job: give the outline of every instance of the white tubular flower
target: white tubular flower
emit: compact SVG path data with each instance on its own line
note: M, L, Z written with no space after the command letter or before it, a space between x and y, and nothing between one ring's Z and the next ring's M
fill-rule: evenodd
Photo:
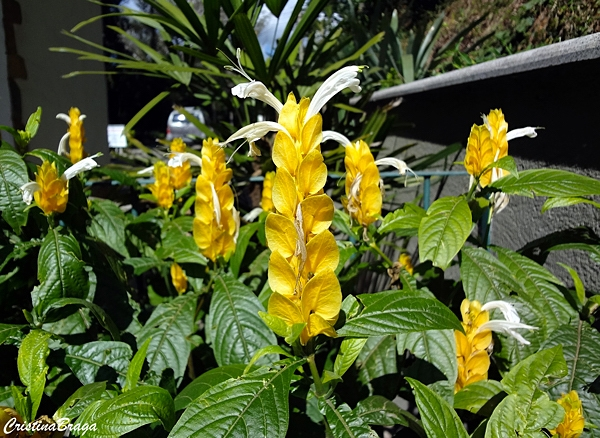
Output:
M537 135L536 129L540 129L539 128L529 127L524 127L526 128L522 128L509 131L506 136L507 141L509 141L513 139L521 137L526 136L530 138L535 138Z
M240 223L240 215L236 208L234 206L232 209L232 213L236 226L236 230L233 239L234 243L238 244L237 243L238 237L239 237Z
M346 88L350 88L353 92L357 93L361 92L360 81L357 77L364 67L360 66L349 66L339 70L328 78L319 88L311 101L304 119L304 123L320 111L325 104L335 95Z
M221 211L220 202L216 191L213 183L211 180L210 185L212 194L213 204L213 209L217 223L220 227L221 223Z
M517 312L512 304L502 301L492 301L485 304L481 308L482 311L489 311L493 309L499 309L503 314L505 320L491 320L483 324L478 328L477 333L488 330L504 333L506 335L514 338L523 345L528 345L531 343L514 330L521 329L537 330L539 328L521 323Z
M102 155L100 152L90 157L85 158L66 169L61 178L67 180L71 179L80 173L87 171L99 166L97 162L93 159Z
M340 133L339 133L335 131L329 130L327 131L323 131L322 134L322 142L329 141L327 140L332 140L337 142L344 147L351 144L350 140L346 137Z
M242 217L246 222L253 222L263 211L263 209L259 207L253 209Z
M237 97L245 99L249 97L263 102L271 106L279 113L281 112L283 105L266 87L262 82L253 80L250 82L239 84L232 88L232 94Z
M65 156L67 155L67 151L66 146L68 142L70 135L69 131L67 133L63 135L63 136L59 142L58 151L57 150L58 155L62 155Z
M22 192L23 201L28 205L30 205L33 200L33 194L38 191L42 189L41 188L37 182L31 181L20 187L20 189Z
M154 168L154 166L150 166L150 167L145 168L137 172L138 175L148 175L153 174Z
M257 122L244 127L240 129L223 142L219 143L221 147L238 139L244 139L251 143L261 138L270 132L277 131L282 131L291 137L288 131L281 125L279 123L267 121Z
M196 155L191 153L183 152L171 152L172 157L168 161L168 167L182 167L183 163L189 161L202 167L202 159ZM153 167L149 168L153 170Z

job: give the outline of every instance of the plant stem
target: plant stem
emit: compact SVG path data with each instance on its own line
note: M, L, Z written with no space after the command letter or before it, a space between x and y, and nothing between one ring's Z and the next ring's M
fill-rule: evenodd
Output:
M377 245L374 241L369 244L369 248L373 249L384 261L384 264L387 264L386 268L390 268L393 266L393 262L385 255Z
M315 385L316 392L317 397L322 397L326 392L318 372L314 357L314 352L308 356L307 360L311 371L311 372Z

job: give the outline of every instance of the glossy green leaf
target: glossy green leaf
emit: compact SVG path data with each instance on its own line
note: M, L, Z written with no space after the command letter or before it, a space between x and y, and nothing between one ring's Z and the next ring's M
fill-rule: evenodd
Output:
M371 381L384 376L398 373L396 358L396 353L395 336L389 336L372 337L368 338L366 343L360 352L356 360L356 367L359 373L359 379L364 385L369 385Z
M467 410L474 413L478 413L482 407L495 397L501 394L503 390L501 383L495 380L481 380L483 381L474 382L464 387L454 395L454 408Z
M265 0L265 3L273 15L278 18L287 3L287 0Z
M94 383L88 384L77 389L58 409L53 416L54 421L63 418L67 418L71 421L79 416L91 403L101 399L106 389L106 382L98 382Z
M589 177L562 170L554 169L534 169L520 172L518 178L512 175L508 175L499 179L490 185L490 187L500 189L505 193L531 197L536 196L561 197L571 197L595 195L600 195L600 181Z
M359 315L348 320L344 326L338 331L338 335L343 336L363 337L389 335L439 329L453 329L462 330L462 326L457 318L444 304L422 292L417 293L405 291L387 291L371 294L358 296L365 307Z
M504 264L483 248L464 248L461 253L461 263L460 270L466 297L470 300L477 300L483 304L490 301L497 300L501 300L507 297L511 291L516 290L519 286L512 273Z
M363 419L356 414L347 404L343 403L336 407L332 399L319 400L320 412L325 415L331 435L335 438L373 438L377 436Z
M543 346L543 348L562 346L568 370L566 375L558 381L552 381L549 391L555 400L572 390L576 390L582 402L586 422L593 424L600 424L600 394L591 389L596 385L595 381L600 374L600 334L585 321L576 321L569 324L564 324L554 331ZM600 433L599 429L590 430L590 436L599 437Z
M233 365L228 365L212 369L206 372L187 385L177 396L174 401L175 405L175 412L186 408L195 400L212 387L225 381L242 376L243 373L246 366L243 364L237 364Z
M43 395L47 375L49 368L46 363L46 359L50 352L48 344L51 335L41 330L32 330L23 340L19 349L17 360L18 371L21 382L27 387L28 397L31 402L31 418L36 418L36 414Z
M518 172L517 167L515 161L513 157L508 155L498 160L493 162L484 169L483 173L488 170L494 168L498 168L503 169L509 172L513 177L518 178Z
M566 207L583 203L590 204L600 209L600 203L594 201L586 198L578 197L559 197L557 198L548 198L543 205L541 211L543 213L553 208Z
M397 334L397 346L398 354L402 355L407 348L410 351L417 357L430 363L439 369L447 378L450 383L454 384L457 377L457 364L454 331L450 330L429 330L420 332Z
M95 424L97 429L91 433L93 437L102 438L119 437L144 425L160 421L166 430L170 430L174 422L174 407L172 398L165 389L154 386L141 386L108 400L94 402L87 407L75 424L80 426Z
M124 260L123 263L132 266L134 269L134 275L140 275L149 270L155 268L160 268L168 265L160 260L154 258L148 257L131 257Z
M18 335L23 327L25 327L24 325L4 324L0 324L0 345L1 345L11 338Z
M406 411L401 410L395 403L381 396L371 396L359 402L354 410L354 412L360 420L367 424L389 426L393 426L397 424L405 426L410 425L406 418Z
M216 361L220 366L238 363L248 363L256 352L261 348L278 343L275 336L257 313L265 310L258 299L249 288L232 277L232 276L215 276L215 285L210 307L209 314L206 319L207 336L212 344Z
M150 344L151 339L149 337L142 345L135 354L129 365L126 376L125 383L123 387L123 392L126 392L136 387L137 384L140 379L142 369L144 362L146 358L147 351Z
M85 385L110 378L111 373L106 374L106 368L112 368L113 372L117 375L117 380L122 386L125 382L126 374L132 354L132 351L128 344L123 342L111 341L94 341L81 345L75 346L71 345L66 348L65 362L81 382Z
M252 236L258 229L262 225L258 223L251 223L243 226L239 229L239 233L234 254L231 256L230 263L230 268L232 273L235 277L239 277L239 273L243 258L246 252L247 247Z
M266 80L267 71L261 47L257 37L257 35L250 20L246 14L239 13L232 17L235 28L235 33L244 46L245 52L249 57L255 70L257 78Z
M445 438L449 436L459 438L468 438L468 434L465 429L460 419L452 407L440 396L421 382L411 378L405 378L411 386L415 395L417 405L423 425L428 437L433 438Z
M340 377L344 375L347 370L351 367L362 350L368 338L346 338L343 339L335 359L333 372Z
M40 285L35 287L31 294L34 309L40 316L52 302L61 298L86 298L89 287L87 273L84 268L85 264L82 260L81 251L77 239L70 234L63 234L57 229L50 229L43 242L38 257L38 278Z
M530 259L506 248L494 247L499 259L509 270L519 283L519 287L514 289L519 295L544 314L547 324L548 333L567 321L577 318L577 313L570 305L556 285L561 285L562 282L542 266Z
M289 359L282 362L282 367L272 369L262 368L252 373L220 383L207 390L186 409L168 437L175 438L182 437L197 438L211 436L224 438L231 437L253 437L257 436L274 437L284 437L288 428L289 412L288 402L290 382L296 369L304 363L305 359Z
M15 151L2 149L0 152L0 209L3 218L13 229L16 233L20 234L20 228L26 224L28 215L27 205L23 201L22 194L20 187L29 182L27 168L22 158Z
M181 296L170 302L160 304L155 308L147 322L137 335L138 349L145 343L147 339L151 339L146 358L149 366L149 371L156 374L158 381L164 369L171 368L174 372L174 378L177 380L182 378L186 368L191 347L188 337L198 329L194 323L194 315L197 297L189 293Z
M414 204L410 203L406 203L403 208L387 214L383 219L377 231L380 234L384 234L389 232L393 232L398 236L413 236L417 234L421 221L426 215L425 210Z
M90 235L102 241L125 258L129 256L125 243L126 239L125 234L126 219L125 215L117 205L111 201L107 200L94 200L92 204L92 209L97 213L94 217L88 229Z
M444 197L434 202L429 208L425 217L421 220L418 233L419 239L419 255L421 263L430 259L434 266L446 269L464 244L472 229L472 217L467 201L462 197Z
M25 131L28 135L31 140L37 133L41 120L42 112L42 108L38 106L35 112L30 115L28 119L25 127Z
M586 300L585 293L585 289L583 283L576 270L565 264L561 263L556 263L566 269L569 274L573 280L574 285L577 299L578 303L580 306L584 304Z

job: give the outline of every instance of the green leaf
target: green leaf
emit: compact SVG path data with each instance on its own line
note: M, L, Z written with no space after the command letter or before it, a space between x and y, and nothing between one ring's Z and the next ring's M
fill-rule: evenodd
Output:
M76 238L70 234L61 234L58 229L50 229L42 244L38 257L38 278L40 285L34 288L31 294L34 309L38 315L42 315L53 301L62 298L86 298L89 288L87 273L84 268L85 264L82 260L79 244Z
M331 398L324 400L319 400L320 409L327 419L327 424L334 438L372 438L377 436L365 422L345 403L336 407Z
M25 130L31 140L37 133L41 120L42 112L42 108L38 106L35 112L30 115L26 124Z
M269 345L259 350L255 353L250 361L244 370L244 374L246 374L256 367L254 364L262 357L266 355L273 355L272 360L268 361L271 363L276 361L279 359L279 355L282 355L286 357L293 357L290 353L278 345Z
M124 131L127 134L143 116L161 101L171 93L168 91L164 91L160 93L144 106L125 126Z
M271 12L275 17L279 18L280 15L283 9L287 3L287 0L265 0L265 3Z
M0 324L0 346L4 343L9 339L17 335L21 330L21 329L25 327L24 325L4 324Z
M155 268L160 268L169 265L164 262L155 258L147 257L131 257L124 260L123 259L123 263L132 266L134 269L134 275L140 275L149 270Z
M275 336L257 313L265 310L261 303L248 287L236 280L230 275L225 276L216 276L214 281L215 286L206 323L207 336L212 344L216 361L220 366L238 363L248 363L256 352L261 348L278 343Z
M32 330L23 340L19 349L18 354L17 363L20 381L27 387L28 396L31 401L31 417L25 421L31 421L36 415L44 390L47 375L49 368L46 363L46 359L50 352L48 345L51 335L41 330Z
M408 426L409 424L405 416L405 411L401 410L395 403L381 396L371 396L359 402L354 410L355 415L364 423L369 424L387 426L393 426L397 424L405 426Z
M508 175L492 183L489 187L498 189L508 194L513 194L530 197L538 196L559 197L571 197L595 195L600 195L600 181L589 177L562 170L554 169L534 169L520 172L518 179L513 175Z
M374 380L383 376L396 374L398 372L396 360L396 353L395 340L394 336L381 336L379 337L372 337L368 338L366 344L360 352L356 361L356 367L359 373L359 379L363 384L368 385Z
M106 374L106 367L112 368L117 375L117 379L122 386L125 381L127 369L133 352L127 343L115 341L94 341L81 345L75 346L71 345L66 348L65 362L77 377L84 385L93 383L97 380L107 380L111 374Z
M593 424L600 424L600 394L590 389L596 385L595 381L600 374L600 334L585 321L577 321L561 326L550 335L543 348L562 346L568 370L564 377L551 383L549 391L555 400L572 390L576 390L582 402L586 422ZM595 429L591 431L590 436L600 437L600 430Z
M174 401L175 405L175 412L186 408L195 400L210 388L228 380L242 376L246 366L242 364L237 364L233 365L228 365L209 370L191 382L178 394Z
M583 203L590 204L600 209L600 203L594 201L586 198L578 197L559 197L557 198L548 198L543 205L541 210L542 214L551 209L561 207L565 207L579 204Z
M124 386L123 387L123 392L126 392L135 388L140 378L143 365L146 358L146 354L151 340L149 337L142 345L138 350L131 361L128 368Z
M141 386L108 400L95 402L89 405L79 418L75 425L81 427L86 424L90 425L95 423L96 429L91 436L99 438L109 438L122 436L144 425L160 421L168 431L174 423L174 407L172 398L165 389L154 386Z
M397 335L397 346L398 354L402 355L407 348L410 351L417 357L430 363L439 369L447 378L452 385L457 380L457 367L456 350L454 332L451 330L431 330Z
M468 435L460 419L452 407L439 395L422 383L414 379L406 377L406 379L413 389L422 422L428 437L433 438L445 438L449 436L459 438L468 438Z
M191 348L188 337L194 333L197 328L194 323L194 316L197 297L193 294L187 293L167 303L163 303L157 306L144 326L137 334L138 349L145 343L147 339L151 339L147 355L149 371L154 372L159 380L165 368L173 368L175 380L181 379L184 374Z
M473 413L478 413L484 405L504 391L500 382L493 380L482 380L467 385L454 395L454 408L467 410Z
M573 280L574 285L576 293L577 301L580 306L584 304L586 299L585 294L585 289L583 283L578 274L576 270L565 264L561 263L556 263L561 266L568 271Z
M207 390L187 408L168 437L202 437L213 436L222 438L233 437L253 437L257 436L274 437L284 437L288 428L289 410L288 404L290 383L295 370L304 363L305 359L289 359L282 362L281 369L272 369L262 368L253 373L219 383Z
M88 384L77 389L58 409L53 416L54 421L63 418L67 418L71 421L76 418L93 402L101 399L106 389L106 382L99 382Z
M121 255L125 257L129 256L125 243L126 239L125 234L126 219L125 215L117 205L111 201L107 200L94 200L92 204L92 209L98 213L93 218L92 222L88 228L90 235L102 241Z
M362 350L368 338L346 338L342 340L337 356L335 359L333 372L340 377L344 375L346 371L350 368Z
M514 158L511 156L506 156L493 162L485 168L482 174L489 170L493 168L498 168L506 170L513 176L518 179L518 172L516 164Z
M418 233L419 239L419 254L421 263L430 259L434 265L445 270L450 264L454 257L462 247L470 233L472 228L472 216L467 202L464 197L446 197L437 200L430 206L425 217L421 220Z
M27 205L23 201L20 187L29 182L27 168L22 158L15 151L2 149L0 152L0 209L3 218L7 224L11 226L16 233L20 235L20 228L26 224L28 215Z
M245 50L249 57L256 72L256 76L260 79L266 80L267 71L262 51L255 31L251 22L246 14L240 13L241 14L236 14L232 17L235 28L235 35L244 46Z
M242 226L239 230L239 233L234 254L231 256L230 263L230 268L232 273L235 277L239 277L239 271L249 242L251 237L258 229L262 225L259 223L253 223Z
M359 315L347 321L345 325L338 331L338 335L360 337L390 335L400 333L418 332L425 330L446 329L450 328L462 331L462 327L456 316L443 304L439 301L422 292L417 293L405 291L386 291L373 294L360 295L359 298L363 303L365 307Z
M207 259L200 252L193 239L188 236L183 236L177 245L167 246L160 247L155 253L156 257L163 259L171 258L178 263L194 263L202 265L207 265Z
M511 270L489 252L482 248L464 248L461 252L462 256L460 270L466 297L470 300L477 300L483 304L490 301L497 300L503 300L509 295L511 291L518 289L519 285L513 276Z
M556 285L561 285L562 282L542 266L530 259L506 248L494 247L499 259L508 269L517 280L519 284L514 290L523 298L545 316L548 333L567 321L578 318L577 312L570 305Z
M426 215L425 210L414 204L410 203L406 203L403 208L389 213L384 218L380 226L377 231L380 234L384 234L390 232L395 232L396 236L413 236L417 234L421 221Z

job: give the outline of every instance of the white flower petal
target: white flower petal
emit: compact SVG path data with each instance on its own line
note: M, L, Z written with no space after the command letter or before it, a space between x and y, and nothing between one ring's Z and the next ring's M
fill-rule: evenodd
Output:
M232 213L236 226L236 230L233 239L236 244L239 236L240 224L240 215L236 208L234 206L232 209Z
M494 300L496 301L491 301L483 305L481 308L482 311L487 311L497 309L501 311L504 317L507 321L514 322L520 322L520 319L516 310L514 306L510 303L504 301L498 300Z
M261 156L261 152L254 142L249 142L249 147L248 156L251 157Z
M253 222L263 211L263 209L259 207L253 209L242 217L246 222Z
M527 127L523 128L512 130L508 132L506 137L508 142L509 141L513 139L525 136L532 138L535 138L537 135L536 129L538 129L539 128L530 127Z
M304 123L320 111L325 104L334 96L345 88L349 88L356 93L361 92L360 81L357 76L363 67L357 66L349 66L339 70L328 78L317 91L311 101L304 120Z
M154 166L150 166L148 167L143 169L137 172L138 175L148 175L152 174L154 170Z
M80 173L87 171L99 166L94 159L103 154L98 153L90 157L85 158L66 169L62 176L63 179L69 180L71 179Z
M232 88L232 94L237 97L245 99L249 97L266 103L275 109L279 114L284 106L266 87L261 81L251 81L251 82L239 84Z
M81 114L79 117L79 121L83 121L87 116L85 114Z
M416 176L413 171L409 168L405 162L399 159L391 157L385 157L387 158L382 158L375 161L376 166L391 166L395 168L399 171L400 175L405 175L407 171L412 173Z
M57 150L58 155L65 155L67 154L66 145L71 133L67 132L61 139L59 142L58 151Z
M211 181L210 184L211 188L213 203L213 209L218 226L219 225L221 225L221 211L219 199L213 183Z
M519 334L514 330L518 329L522 329L537 330L538 328L518 322L499 320L491 320L481 325L477 331L477 333L488 330L500 332L513 337L523 344L527 345L530 343Z
M279 123L266 121L251 124L240 129L219 145L222 147L227 144L239 139L245 139L250 142L253 142L261 138L271 131L282 131L289 135L289 132L281 125Z
M62 120L66 122L70 127L71 121L70 117L66 114L62 113L60 113L56 115L56 119Z
M41 189L38 183L32 181L27 183L20 187L21 192L22 190L23 201L28 205L30 205L33 199L33 194Z
M198 165L198 166L202 166L202 159L196 155L191 153L183 152L171 152L172 157L168 161L168 167L181 167L184 162L190 161Z
M332 140L337 142L344 147L345 147L351 144L350 140L346 137L340 133L339 133L335 131L330 130L326 131L322 131L322 142L329 141L327 140Z

